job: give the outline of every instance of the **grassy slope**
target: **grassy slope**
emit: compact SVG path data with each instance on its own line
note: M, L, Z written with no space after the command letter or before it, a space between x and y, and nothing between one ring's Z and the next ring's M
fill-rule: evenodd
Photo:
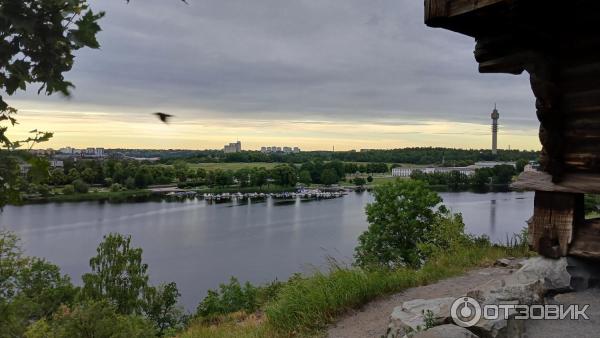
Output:
M355 268L334 266L329 273L318 273L310 277L292 281L285 285L274 302L267 304L264 310L266 315L261 319L242 320L238 317L234 320L225 320L219 325L207 326L200 324L192 324L180 337L185 338L224 337L279 337L320 335L326 327L340 315L350 309L356 308L378 297L401 291L407 288L433 283L442 279L458 275L472 268L493 263L496 259L507 256L522 256L530 254L525 247L509 248L493 246L473 246L450 253L445 253L432 260L419 270L401 269L390 271L366 271Z

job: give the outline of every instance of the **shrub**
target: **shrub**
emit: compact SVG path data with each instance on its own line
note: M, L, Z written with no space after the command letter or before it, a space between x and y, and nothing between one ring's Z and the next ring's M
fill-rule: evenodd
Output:
M360 177L356 177L353 179L353 183L358 186L362 186L366 184L366 180L364 178Z
M45 338L49 337L56 338L89 337L107 338L112 337L144 338L155 337L155 331L152 323L139 316L118 314L114 306L106 300L99 301L90 301L79 304L71 308L64 306L55 313L51 320L42 319L34 323L30 326L25 334L25 338Z
M398 180L377 187L374 192L375 202L366 206L367 219L370 224L368 230L359 236L359 244L354 252L357 264L363 267L378 265L390 268L398 266L406 266L419 267L434 247L448 248L450 244L464 237L462 217L451 215L445 207L439 204L443 201L436 193L428 189L425 182L410 180Z
M75 192L83 194L87 193L89 190L89 185L82 180L78 179L74 181L73 180L73 185Z
M75 193L75 189L73 185L65 185L62 190L62 193L65 195L71 195Z
M113 192L118 192L122 190L123 188L121 184L117 183L113 183L110 187L110 191Z
M248 282L245 283L243 287L235 277L231 277L230 282L219 286L219 291L209 290L207 295L197 307L197 315L209 320L213 319L219 315L230 313L243 310L249 313L254 311L258 308L257 299L257 289Z

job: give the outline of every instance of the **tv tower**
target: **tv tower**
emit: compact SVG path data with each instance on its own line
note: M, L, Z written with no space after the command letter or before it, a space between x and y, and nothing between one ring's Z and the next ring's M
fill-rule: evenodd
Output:
M493 111L491 115L492 121L492 154L495 155L497 154L497 141L498 125L499 113L497 109L495 103Z

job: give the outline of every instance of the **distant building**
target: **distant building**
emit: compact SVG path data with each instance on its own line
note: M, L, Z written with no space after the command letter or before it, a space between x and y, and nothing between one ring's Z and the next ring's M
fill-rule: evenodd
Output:
M75 149L70 147L63 147L65 148L60 148L58 151L58 153L67 155L71 155L75 153Z
M64 162L61 160L60 160L53 159L49 161L50 165L50 167L55 168L63 168L64 166Z
M509 162L491 161L480 161L482 162L477 162L473 165L479 168L492 168L496 166L503 165L508 165L512 166L516 168L516 162Z
M81 152L81 156L84 158L96 158L100 159L105 157L104 148L96 148L91 147L87 148Z
M292 153L298 153L301 151L299 147L292 147L286 146L282 147L276 146L271 146L269 147L261 147L261 152L264 153L271 153L282 152L287 154Z
M226 153L234 153L241 152L242 148L241 147L241 143L242 142L238 141L234 143L230 143L227 145L225 145L223 151Z

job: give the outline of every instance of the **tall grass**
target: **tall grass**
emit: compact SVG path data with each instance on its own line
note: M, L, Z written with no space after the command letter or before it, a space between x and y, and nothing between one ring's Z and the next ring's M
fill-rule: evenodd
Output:
M391 270L380 269L368 270L340 265L333 262L328 272L316 272L311 276L292 279L281 287L276 298L264 306L266 318L259 322L242 320L227 321L217 326L192 325L182 336L187 338L214 337L278 337L301 336L315 334L324 329L339 316L350 309L357 308L378 297L401 291L407 288L433 283L442 279L458 275L476 266L489 265L499 258L510 256L521 257L530 255L526 245L521 239L515 239L507 246L492 245L484 241L475 241L471 244L456 249L438 253L421 268L417 270L406 268Z

